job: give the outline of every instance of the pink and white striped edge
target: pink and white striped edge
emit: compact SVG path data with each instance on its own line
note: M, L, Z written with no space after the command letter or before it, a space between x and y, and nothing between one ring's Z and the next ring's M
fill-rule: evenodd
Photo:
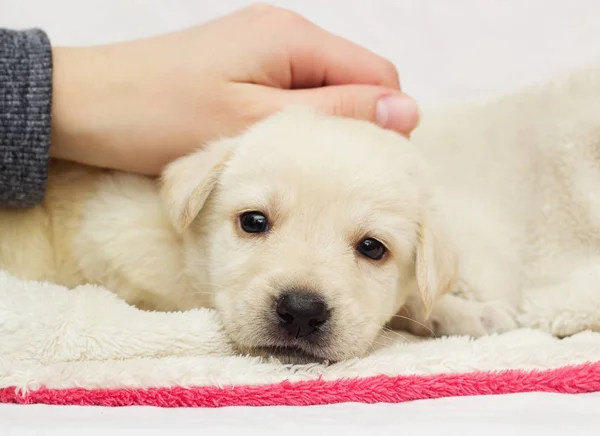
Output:
M381 402L394 403L445 397L504 394L527 392L545 392L574 394L600 391L600 361L546 370L514 370L428 375L379 376L328 381L317 380L258 385L242 385L219 387L171 387L122 389L86 389L82 388L54 389L41 388L25 392L10 387L0 389L0 403L67 405L120 406L193 407L254 406L277 406L281 405L298 406L319 405L348 402L373 403Z

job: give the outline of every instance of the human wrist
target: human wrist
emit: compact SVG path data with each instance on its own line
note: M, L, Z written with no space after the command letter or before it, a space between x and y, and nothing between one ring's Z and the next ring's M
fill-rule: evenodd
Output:
M111 157L107 148L111 141L106 138L108 107L110 82L108 52L102 47L53 47L54 66L53 77L52 125L50 157L68 160L95 166L110 166Z

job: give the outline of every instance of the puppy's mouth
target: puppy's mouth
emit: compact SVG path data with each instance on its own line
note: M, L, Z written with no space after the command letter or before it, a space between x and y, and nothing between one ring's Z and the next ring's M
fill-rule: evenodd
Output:
M297 364L318 363L329 360L305 351L297 347L289 346L265 346L263 347L254 347L250 352L251 354L263 357L274 358L285 364Z
M255 345L247 350L249 354L264 357L275 358L284 363L314 363L331 362L336 361L328 340L328 335L318 335L317 337L305 338L296 338L275 333L269 334L266 345Z

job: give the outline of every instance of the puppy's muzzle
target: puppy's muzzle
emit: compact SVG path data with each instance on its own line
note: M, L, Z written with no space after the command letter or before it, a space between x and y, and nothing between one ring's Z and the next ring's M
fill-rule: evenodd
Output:
M279 298L276 305L276 311L279 321L280 328L291 337L298 339L307 337L316 333L330 319L330 312L324 300L319 296L311 292L299 290L284 292Z

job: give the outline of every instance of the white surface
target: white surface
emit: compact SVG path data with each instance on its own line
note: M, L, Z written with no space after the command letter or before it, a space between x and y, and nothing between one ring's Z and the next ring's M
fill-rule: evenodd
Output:
M288 0L272 2L298 11L325 28L353 40L393 60L399 68L405 90L423 102L494 95L533 81L548 78L555 73L600 59L600 3L596 0L441 0L433 1L411 0ZM0 435L22 434L69 435L85 428L97 430L85 434L163 434L166 429L172 434L220 434L223 429L237 429L244 434L305 433L311 429L343 431L360 434L377 431L407 434L503 434L528 435L538 431L544 434L598 434L600 395L577 396L526 394L528 395L445 399L393 405L344 405L298 409L248 409L186 410L65 408L0 406ZM37 26L46 28L55 44L78 44L99 43L158 33L197 23L252 2L243 0L164 0L160 1L108 0L1 0L0 5L0 26L18 27Z
M66 436L78 434L119 436L124 435L209 435L240 434L244 436L259 435L311 436L331 433L349 435L395 434L418 435L440 435L531 436L537 433L546 436L570 434L580 436L597 435L600 424L600 393L575 396L531 393L516 395L450 398L398 404L347 404L302 408L290 407L199 409L111 408L27 406L0 405L1 434L8 436L17 435L42 434L46 436Z
M400 71L404 88L421 101L442 101L459 98L489 96L543 78L547 78L572 66L585 64L594 59L600 60L600 25L600 3L596 0L338 0L273 0L268 2L297 11L324 28L356 42L392 60ZM255 2L250 0L54 0L1 0L0 5L0 26L23 27L38 26L47 30L55 44L83 45L109 42L166 32L199 23Z

